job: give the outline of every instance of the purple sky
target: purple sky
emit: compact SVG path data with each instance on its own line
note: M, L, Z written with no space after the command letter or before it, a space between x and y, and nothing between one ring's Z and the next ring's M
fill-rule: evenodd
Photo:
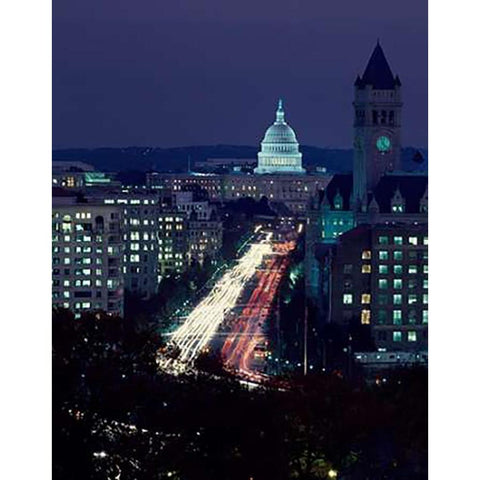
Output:
M256 145L273 119L277 98L284 97L286 119L296 131L300 143L324 147L350 147L352 142L352 115L353 83L358 72L362 73L379 36L393 73L399 75L403 84L404 109L403 122L403 145L427 146L427 0L405 0L393 2L382 0L274 0L54 0L53 33L53 148L112 146L175 146L218 143Z

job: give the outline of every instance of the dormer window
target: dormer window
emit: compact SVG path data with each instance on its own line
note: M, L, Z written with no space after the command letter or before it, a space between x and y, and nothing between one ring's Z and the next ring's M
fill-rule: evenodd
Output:
M335 210L341 210L343 207L343 199L339 192L336 194L333 201Z
M397 189L391 201L391 209L392 213L404 213L405 211L405 201L400 192L398 188Z
M404 208L403 204L399 203L400 204L392 204L392 212L395 213L402 213L404 212Z

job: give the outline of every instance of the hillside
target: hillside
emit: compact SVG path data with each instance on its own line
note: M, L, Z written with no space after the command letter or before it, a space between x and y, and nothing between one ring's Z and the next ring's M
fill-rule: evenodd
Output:
M189 157L193 168L195 161L200 161L209 158L256 158L258 147L254 146L214 145L210 146L196 146L165 148L139 147L53 150L52 155L52 160L80 160L93 165L99 170L114 172L129 171L133 170L145 172L151 170L166 172L179 172L187 170ZM349 149L330 149L308 146L301 146L304 166L322 166L333 172L346 172L352 170L353 150ZM402 150L402 160L404 169L408 171L426 171L428 167L428 151L420 149L425 161L418 163L412 160L416 150L410 146Z

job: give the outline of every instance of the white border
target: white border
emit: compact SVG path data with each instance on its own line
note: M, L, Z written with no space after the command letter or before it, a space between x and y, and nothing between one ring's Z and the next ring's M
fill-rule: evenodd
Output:
M477 274L480 263L478 199L480 195L478 141L480 134L479 65L477 47L480 43L478 23L478 7L475 2L463 0L455 2L431 2L429 16L429 78L430 252L430 459L430 478L476 478L478 474L478 434L480 427L477 361L480 285ZM1 406L2 434L6 440L2 453L1 478L51 478L50 285L50 225L51 93L51 8L47 1L2 2L0 37L2 48L1 100L2 178L2 335L1 357L2 385Z
M51 6L50 2L30 0L2 2L0 9L0 40L2 51L0 82L1 146L1 247L2 257L0 278L2 299L0 364L1 368L1 386L0 405L2 445L1 479L51 479L51 335L51 233L50 220L51 200Z

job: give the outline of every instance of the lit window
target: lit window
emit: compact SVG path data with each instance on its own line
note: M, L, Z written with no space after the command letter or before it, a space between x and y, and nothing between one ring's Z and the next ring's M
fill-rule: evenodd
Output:
M423 294L423 304L428 304L428 294Z
M352 304L353 302L353 295L351 294L344 294L343 297L343 303L346 304Z
M393 324L396 325L401 325L402 323L402 311L400 310L393 310Z
M393 270L395 275L402 274L403 272L403 266L401 265L394 265Z
M366 325L370 324L371 311L369 310L362 310L361 315L361 324Z
M424 265L423 268L423 272L424 274L428 274L428 265Z
M137 254L131 254L130 257L130 262L135 263L140 261L140 256Z
M413 304L417 303L417 295L415 294L409 294L408 297L408 304Z
M393 334L393 341L396 342L401 342L402 340L402 332L400 331L394 331Z
M401 245L403 244L403 240L402 236L394 236L394 244L397 245Z
M364 304L370 304L371 300L371 295L367 293L368 294L362 294L361 299L361 303Z
M379 260L388 260L388 251L382 250L380 250L379 253Z
M408 273L411 274L417 274L418 270L416 265L409 265L408 268Z
M369 250L364 250L362 253L362 259L365 260L371 259L371 251Z
M402 287L402 279L394 279L393 281L393 285L394 289L401 289Z
M423 245L428 245L428 236L425 236L423 239Z
M362 273L371 273L371 265L370 265L364 264L366 265L362 265Z
M415 247L418 243L418 238L415 236L410 236L408 239L408 243L411 245L415 245Z
M424 279L423 282L423 289L428 289L428 279Z
M399 261L401 261L403 258L403 252L401 251L395 251L394 250L393 255L394 260Z
M423 324L427 324L428 322L428 310L423 310L422 315L422 322Z
M380 274L388 274L388 266L386 265L381 264L380 266L379 264L378 270Z
M381 289L387 289L388 287L388 283L387 279L379 279L378 282L378 287Z
M408 331L408 337L407 337L409 342L416 342L417 340L417 335L416 331Z
M400 294L394 294L393 297L393 303L396 305L398 305L402 303L402 295Z
M388 244L388 236L380 236L379 239L379 244L385 245Z

